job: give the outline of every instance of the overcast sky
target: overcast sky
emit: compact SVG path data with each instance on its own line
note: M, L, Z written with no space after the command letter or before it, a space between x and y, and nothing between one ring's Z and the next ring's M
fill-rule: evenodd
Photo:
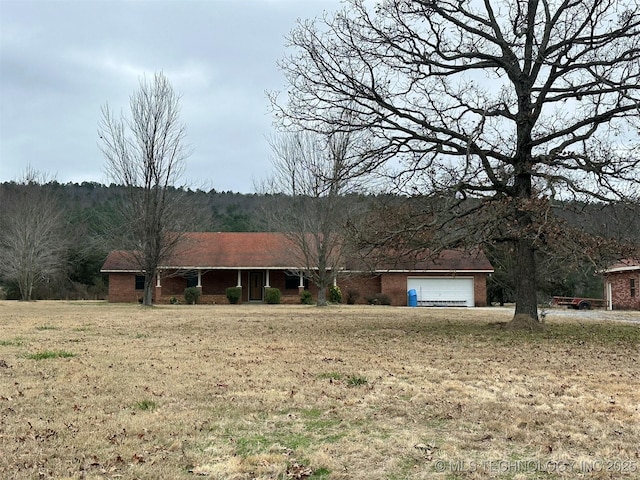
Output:
M187 129L187 140L193 151L187 162L186 178L196 188L248 193L253 191L253 183L268 175L270 149L268 143L272 119L265 91L284 89L284 77L275 64L285 53L285 37L295 26L297 19L313 18L340 8L338 0L0 0L0 182L18 179L27 166L54 176L60 183L90 181L108 183L104 170L104 160L98 146L97 126L101 106L107 103L116 111L128 108L129 97L138 87L141 76L163 71L181 97L182 119Z

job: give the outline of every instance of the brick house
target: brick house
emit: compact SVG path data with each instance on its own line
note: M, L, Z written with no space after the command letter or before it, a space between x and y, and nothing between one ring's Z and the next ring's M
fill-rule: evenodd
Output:
M263 302L265 287L280 288L283 303L299 303L301 291L307 289L316 297L316 288L305 279L293 253L297 247L282 233L250 232L195 232L188 234L169 260L160 267L160 273L155 280L154 302L168 304L173 296L181 301L186 287L195 287L201 290L200 303L227 303L225 288L238 286L242 288L241 302ZM358 294L358 303L366 303L367 299L377 294L383 294L390 298L392 305L407 305L407 290L416 290L419 305L430 306L445 305L486 306L487 276L493 272L492 266L481 251L469 252L450 250L441 253L437 259L402 259L390 265L368 269L345 264L335 280L345 296L350 291ZM109 302L137 302L142 298L144 279L130 253L123 251L111 251L100 271L109 277Z
M627 259L619 262L613 265L604 271L605 298L608 310L640 310L640 260Z

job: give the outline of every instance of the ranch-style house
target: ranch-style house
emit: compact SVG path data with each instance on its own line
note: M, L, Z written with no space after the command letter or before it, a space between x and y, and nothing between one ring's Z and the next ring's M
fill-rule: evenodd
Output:
M160 267L160 272L155 281L154 302L169 303L172 298L182 299L186 287L195 287L201 290L200 303L228 303L225 290L229 287L242 287L241 302L263 302L265 288L272 287L280 289L283 303L300 303L300 292L307 289L317 296L317 290L304 276L301 266L295 259L296 245L283 234L259 232L189 232L168 261ZM357 296L357 303L364 303L382 293L396 306L407 305L409 290L418 306L485 306L487 302L487 277L494 269L482 251L466 252L448 249L435 258L415 259L403 258L386 266L365 269L345 262L334 281L341 289L344 297L350 291ZM108 275L109 291L108 296L109 302L138 302L142 297L145 278L130 253L125 251L111 251L100 271Z

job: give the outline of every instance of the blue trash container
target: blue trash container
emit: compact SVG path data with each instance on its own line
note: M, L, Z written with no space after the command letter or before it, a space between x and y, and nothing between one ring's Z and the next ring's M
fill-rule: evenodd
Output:
M408 291L408 306L413 307L417 307L417 293L415 289L412 289Z

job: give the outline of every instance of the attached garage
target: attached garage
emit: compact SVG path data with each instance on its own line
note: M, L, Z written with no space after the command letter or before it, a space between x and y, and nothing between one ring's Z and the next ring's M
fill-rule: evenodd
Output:
M418 306L458 306L475 307L474 294L474 277L407 277L407 291L415 290L417 294L417 300Z

